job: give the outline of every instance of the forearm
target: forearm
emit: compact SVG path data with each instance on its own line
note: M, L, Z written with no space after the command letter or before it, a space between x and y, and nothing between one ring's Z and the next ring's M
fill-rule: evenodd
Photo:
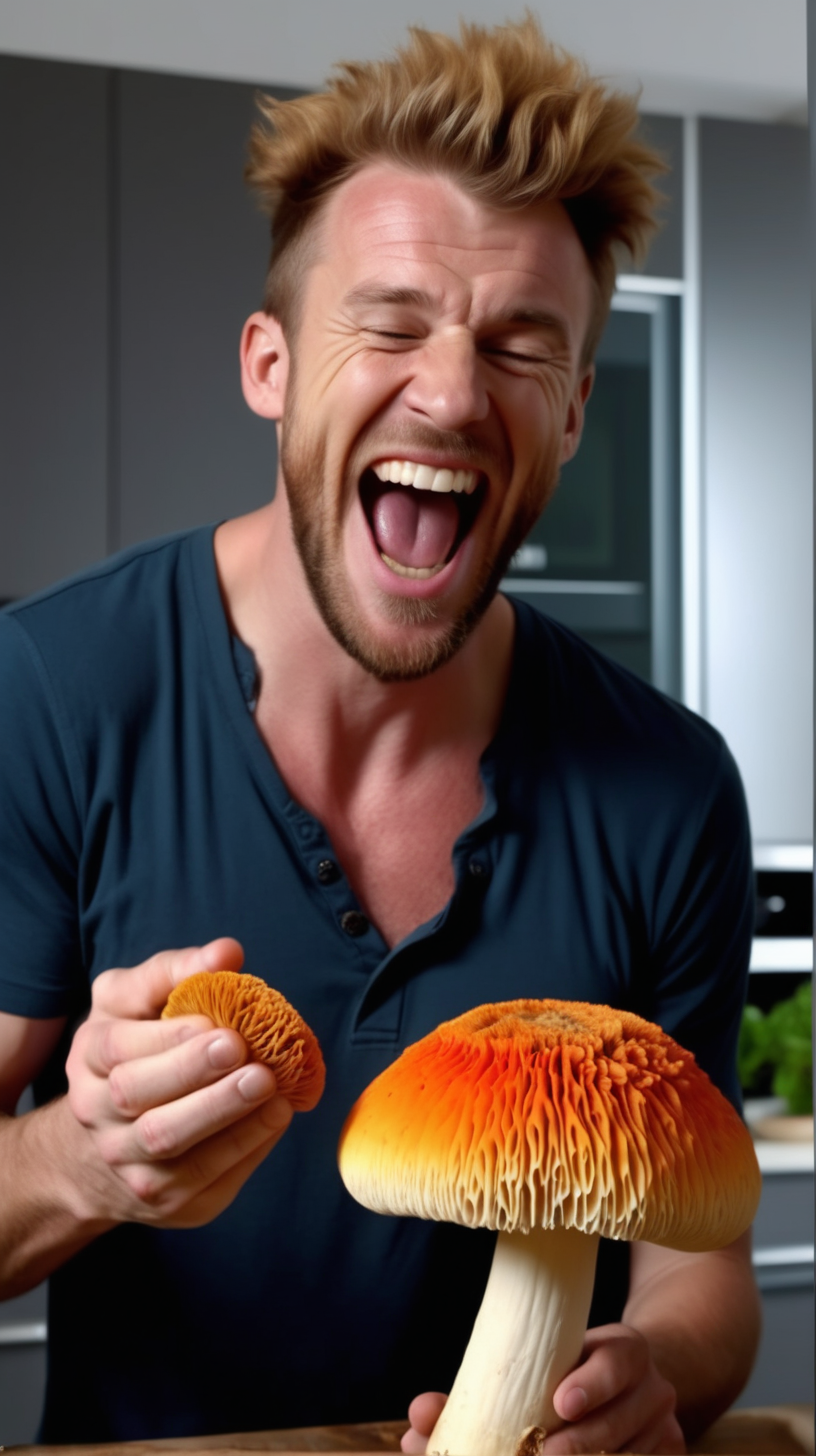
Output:
M0 1299L12 1298L35 1286L85 1245L115 1222L93 1214L91 1194L94 1180L82 1157L82 1138L64 1097L45 1107L18 1117L0 1116Z
M633 1246L632 1282L623 1320L647 1338L656 1367L677 1391L677 1416L688 1440L707 1428L737 1397L749 1377L758 1344L761 1322L760 1300L750 1267L750 1231L728 1249L698 1255L680 1254L647 1245Z

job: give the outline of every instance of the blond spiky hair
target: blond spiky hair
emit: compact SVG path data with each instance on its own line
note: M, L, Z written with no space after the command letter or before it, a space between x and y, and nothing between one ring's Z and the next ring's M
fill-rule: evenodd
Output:
M568 210L588 258L595 284L595 309L584 354L594 353L614 286L617 250L623 248L636 260L642 256L655 226L657 195L650 178L666 169L659 155L633 136L638 120L635 97L608 91L579 60L549 43L529 12L524 20L489 29L461 22L459 39L413 26L409 41L385 61L338 63L325 91L284 102L265 95L258 100L263 119L252 129L246 177L272 221L273 245L264 306L285 324L292 321L299 293L295 246L326 195L369 161L384 160L452 177L465 191L487 203L513 210L538 201L561 200Z

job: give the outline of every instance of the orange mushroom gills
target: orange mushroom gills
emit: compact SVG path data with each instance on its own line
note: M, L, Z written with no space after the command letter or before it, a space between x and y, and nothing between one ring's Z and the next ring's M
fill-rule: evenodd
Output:
M257 977L232 971L199 972L180 982L172 991L162 1012L162 1018L191 1014L205 1014L218 1026L235 1030L242 1035L255 1059L271 1067L276 1076L278 1092L298 1111L308 1111L315 1107L322 1094L325 1082L325 1066L317 1038L297 1011L282 995Z

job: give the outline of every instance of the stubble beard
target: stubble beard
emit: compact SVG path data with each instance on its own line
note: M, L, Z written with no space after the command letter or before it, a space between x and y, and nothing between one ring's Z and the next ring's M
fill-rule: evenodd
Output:
M340 543L325 506L330 495L324 488L325 452L319 439L309 440L308 431L300 427L290 376L290 394L287 406L287 424L281 435L281 467L286 486L294 540L311 595L326 627L343 650L377 680L384 683L407 682L428 676L452 659L465 643L495 597L513 555L541 512L541 495L536 491L536 505L524 501L513 527L492 560L486 561L474 586L469 602L447 624L438 624L439 610L435 601L380 593L380 611L392 624L415 632L414 640L395 646L378 640L357 609L341 563ZM544 497L548 501L557 483L558 471L555 467ZM345 482L348 490L357 490L357 480Z

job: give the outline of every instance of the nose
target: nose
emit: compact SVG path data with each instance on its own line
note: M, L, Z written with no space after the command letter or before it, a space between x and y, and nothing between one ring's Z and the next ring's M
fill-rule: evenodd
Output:
M404 392L405 402L411 409L424 416L439 429L461 431L471 424L485 419L489 409L489 399L482 374L481 365L473 340L466 331L457 329L427 340L413 357L415 365L411 379Z

